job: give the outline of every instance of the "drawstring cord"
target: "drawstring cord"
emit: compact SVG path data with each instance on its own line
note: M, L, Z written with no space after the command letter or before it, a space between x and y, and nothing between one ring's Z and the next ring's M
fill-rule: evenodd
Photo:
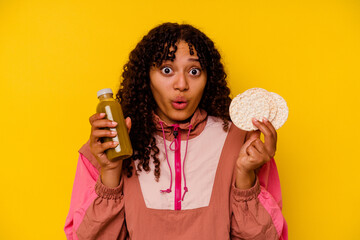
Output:
M176 125L172 125L174 128L174 139L171 143L169 147L170 149L170 150L175 151L177 151L179 147L177 136L178 134L178 126ZM170 146L172 146L175 141L175 149L172 149L172 147Z
M170 183L170 187L168 189L164 190L160 190L160 192L165 193L163 192L169 193L171 192L172 186L172 172L170 164L168 158L166 144L165 134L163 126L163 122L159 121L161 122L159 122L162 128L163 135L164 145L166 157L169 169L170 169L170 178L171 176Z
M163 127L163 123L164 122L160 121L159 122L162 128L165 153L168 165L170 172L170 186L168 189L164 190L160 190L160 192L165 193L170 193L172 188L172 172L171 167L169 162L168 157L167 151L166 144L165 132ZM187 153L188 143L190 132L192 128L192 125L189 125L189 130L187 135L186 148L184 157L183 162L183 168L184 188L184 192L181 201L183 201L186 193L188 192L188 189L186 183L186 178L184 168L185 170L185 162ZM179 145L177 142L178 140L176 135L174 139L169 146L170 150L174 151L178 150ZM178 126L174 126L173 124L174 128L174 132L177 132L178 130ZM175 149L174 149L171 147L174 142L175 142Z

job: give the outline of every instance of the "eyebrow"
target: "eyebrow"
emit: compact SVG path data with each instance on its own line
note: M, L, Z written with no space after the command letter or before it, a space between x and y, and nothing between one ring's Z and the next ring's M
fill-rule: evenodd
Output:
M192 61L194 61L199 62L199 58L190 58L187 60Z
M188 61L195 62L200 62L199 58L188 58ZM169 59L165 60L164 59L163 63L168 61L172 61Z

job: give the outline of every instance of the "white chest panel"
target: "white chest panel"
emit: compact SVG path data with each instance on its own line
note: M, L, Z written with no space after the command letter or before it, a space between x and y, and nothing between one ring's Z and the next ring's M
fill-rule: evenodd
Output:
M188 146L185 163L185 174L188 191L185 196L184 200L181 204L181 209L193 209L208 206L210 201L217 168L221 152L228 133L223 130L222 121L214 117L208 116L207 123L200 135L188 141ZM144 171L139 172L139 179L142 193L147 208L158 209L174 209L175 189L175 152L169 149L171 142L166 140L167 152L169 161L172 171L172 188L170 193L161 193L160 190L165 190L169 188L170 184L170 171L166 159L164 148L163 138L156 135L157 145L160 151L159 155L160 163L160 178L158 182L155 181L154 171L154 165L151 158L149 166L151 170L148 174ZM184 189L183 167L186 145L186 136L182 134L181 149L181 196L183 195Z

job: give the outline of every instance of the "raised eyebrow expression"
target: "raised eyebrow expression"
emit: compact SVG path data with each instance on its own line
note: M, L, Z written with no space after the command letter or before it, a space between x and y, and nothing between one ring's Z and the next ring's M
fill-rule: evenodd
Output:
M199 59L197 58L189 58L188 61L194 61L199 62Z
M199 62L201 61L197 58L189 58L188 61L191 62ZM174 61L168 60L166 60L162 63L172 62Z
M159 68L157 68L161 71L164 68L168 67L173 68L172 64L166 61L165 60ZM199 59L191 58L190 59L189 57L188 62L193 62L200 63ZM192 69L194 67L202 71L202 68L200 64L199 65L197 64L193 66L192 65Z

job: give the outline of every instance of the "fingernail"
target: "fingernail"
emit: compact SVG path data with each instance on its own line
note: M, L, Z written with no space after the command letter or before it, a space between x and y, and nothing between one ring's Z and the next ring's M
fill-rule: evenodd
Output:
M117 124L117 122L113 121L111 124L114 126L118 125Z
M120 142L114 141L113 144L115 146L117 146L119 143Z
M111 134L113 136L117 135L117 132L116 131L112 131Z
M100 113L100 117L104 117L105 115L105 113Z
M253 118L252 117L253 121L257 122L259 121L255 118Z
M263 121L268 122L268 119L265 117L263 117Z

